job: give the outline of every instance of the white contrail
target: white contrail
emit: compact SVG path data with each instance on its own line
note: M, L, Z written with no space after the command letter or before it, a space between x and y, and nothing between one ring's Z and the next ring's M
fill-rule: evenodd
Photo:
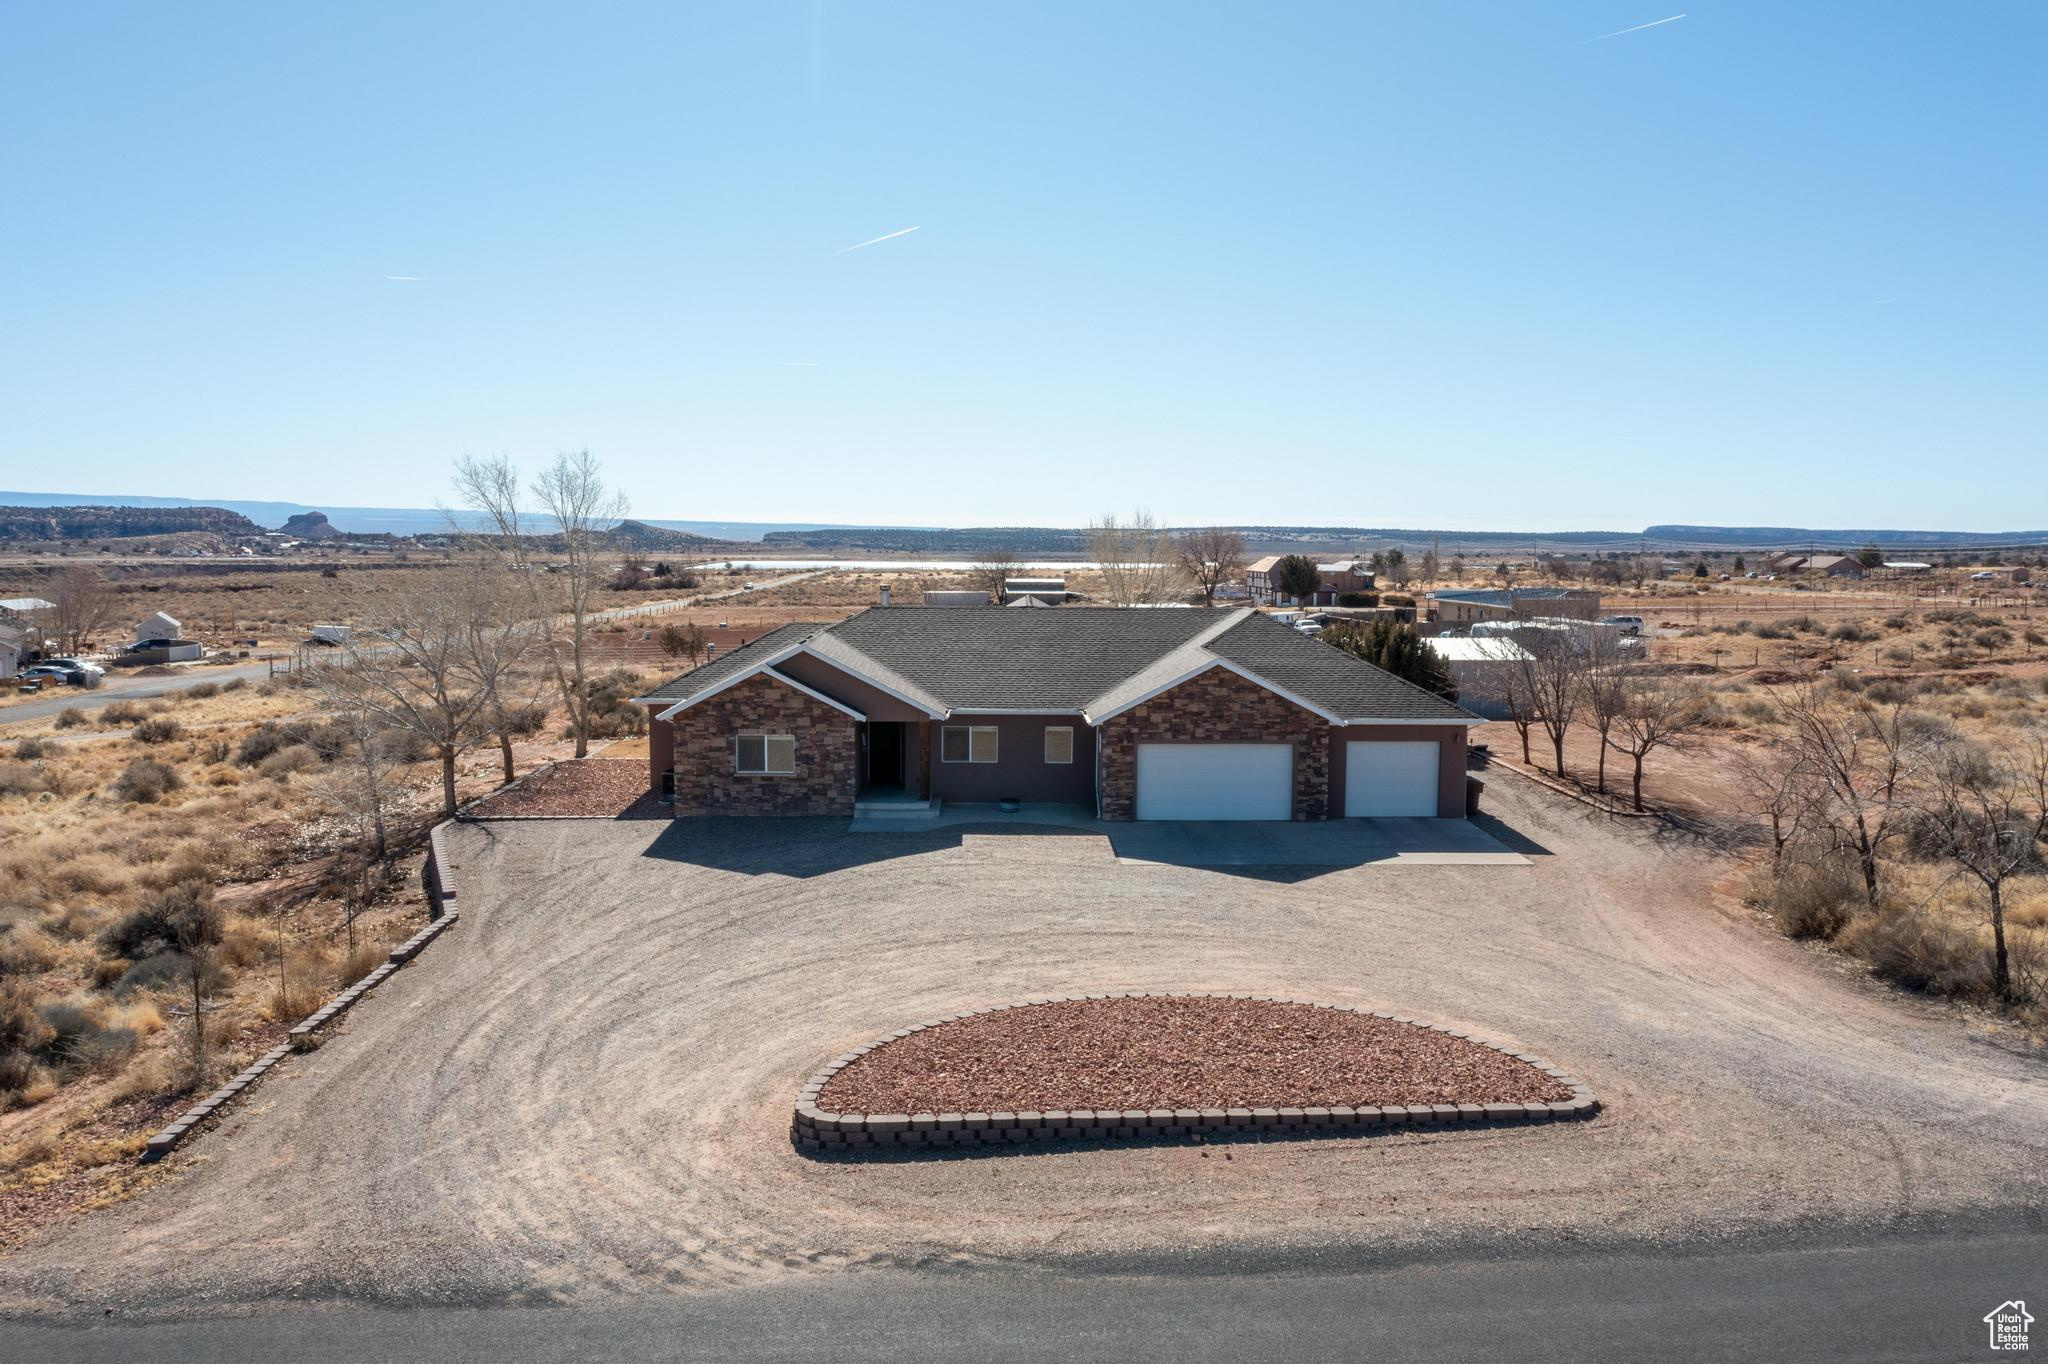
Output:
M429 277L421 277L405 275L387 275L383 277L388 281L405 282L431 282Z
M913 226L844 248L833 254L842 254L857 250L919 230L918 226Z
M1586 40L1587 44L1667 24L1688 17L1686 13L1681 13L1658 20L1635 26Z

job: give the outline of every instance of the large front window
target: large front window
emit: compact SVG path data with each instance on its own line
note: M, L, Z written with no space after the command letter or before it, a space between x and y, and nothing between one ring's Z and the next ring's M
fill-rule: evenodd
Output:
M941 761L947 763L996 763L998 750L998 729L994 726L943 726L941 742Z
M735 738L735 772L740 774L763 775L788 775L794 773L794 737L785 735L740 735Z

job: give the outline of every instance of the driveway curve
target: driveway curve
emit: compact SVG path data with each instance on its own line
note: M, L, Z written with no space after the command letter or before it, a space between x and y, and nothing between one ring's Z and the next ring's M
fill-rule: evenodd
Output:
M1878 1224L1962 1210L2048 1205L2048 1070L1955 1013L1881 991L1846 968L1761 930L1727 893L1731 862L1637 821L1610 821L1525 783L1502 783L1495 811L1531 850L1528 865L1217 869L1119 863L1099 834L1051 830L847 835L842 822L532 822L466 827L453 836L464 913L459 928L364 1002L320 1052L291 1061L222 1124L172 1159L165 1183L0 1261L0 1302L18 1311L159 1311L303 1296L403 1303L602 1301L609 1296L737 1285L849 1266L1097 1261L1218 1264L1321 1250L1353 1265L1489 1244L1686 1241L1791 1224ZM793 1091L821 1061L906 1022L1040 992L1200 990L1284 993L1425 1016L1539 1053L1588 1080L1609 1107L1592 1123L1219 1146L1164 1146L842 1162L801 1155L787 1139Z

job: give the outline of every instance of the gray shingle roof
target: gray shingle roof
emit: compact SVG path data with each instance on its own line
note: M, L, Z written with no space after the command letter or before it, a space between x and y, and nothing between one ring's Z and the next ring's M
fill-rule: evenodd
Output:
M737 674L752 668L790 646L802 643L829 626L829 622L795 622L780 627L657 687L640 699L682 700L698 695Z
M646 699L690 700L795 645L805 645L824 659L938 711L1062 711L1100 715L1139 699L1218 658L1342 719L1456 723L1475 719L1457 706L1267 617L1242 608L1227 610L1147 610L1070 606L1040 612L906 607L868 610L836 624L802 622L784 626L656 689Z

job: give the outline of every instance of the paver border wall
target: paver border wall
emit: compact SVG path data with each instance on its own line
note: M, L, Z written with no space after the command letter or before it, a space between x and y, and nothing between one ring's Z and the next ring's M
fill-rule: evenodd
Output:
M1401 1015L1284 996L1225 992L1181 991L1173 992L1117 992L1038 997L956 1013L906 1027L839 1056L814 1073L797 1094L791 1140L804 1149L843 1150L1050 1141L1163 1140L1210 1136L1347 1134L1369 1129L1428 1126L1522 1124L1591 1119L1602 1109L1600 1101L1582 1080L1540 1058L1466 1031ZM838 1073L871 1052L921 1031L985 1014L1034 1005L1126 998L1218 998L1311 1006L1381 1019L1459 1038L1526 1063L1571 1089L1572 1098L1561 1101L1317 1107L1035 1111L980 1113L853 1114L827 1112L818 1107L818 1096Z
M287 1041L271 1049L208 1096L182 1111L177 1118L149 1138L139 1158L145 1163L159 1160L181 1145L196 1128L237 1098L313 1036L410 961L460 919L459 911L451 907L457 897L442 839L451 821L443 821L429 831L429 852L421 874L428 895L430 920L427 926L390 951L386 960L289 1030Z

